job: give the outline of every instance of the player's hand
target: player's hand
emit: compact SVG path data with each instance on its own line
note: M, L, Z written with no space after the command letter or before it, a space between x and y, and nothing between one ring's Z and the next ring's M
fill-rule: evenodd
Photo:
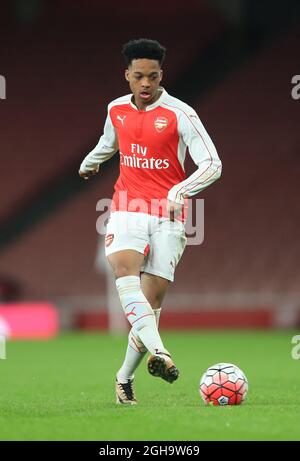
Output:
M79 169L79 173L78 171L80 177L86 180L91 179L89 178L95 175L99 172L99 165L97 165L94 169L90 171L84 172L80 170Z
M168 216L171 221L174 221L176 217L182 213L183 209L183 205L177 203L169 200L167 202L167 210Z

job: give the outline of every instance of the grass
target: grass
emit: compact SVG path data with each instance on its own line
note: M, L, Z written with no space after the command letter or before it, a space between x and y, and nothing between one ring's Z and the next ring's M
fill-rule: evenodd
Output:
M291 353L293 332L200 332L193 333L163 333L164 342L173 355L181 372L180 380L171 385L148 374L144 362L137 371L135 380L138 406L115 406L114 383L115 373L122 361L127 341L125 336L112 337L106 334L65 334L51 341L20 341L7 343L7 359L0 362L0 440L96 440L100 441L125 440L146 440L150 441L179 440L300 440L300 360L292 360ZM231 362L241 367L249 381L248 399L241 406L213 407L203 405L198 392L199 379L207 367L218 362Z

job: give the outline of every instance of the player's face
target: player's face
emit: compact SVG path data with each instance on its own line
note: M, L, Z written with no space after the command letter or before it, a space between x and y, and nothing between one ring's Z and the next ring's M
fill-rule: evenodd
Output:
M135 103L139 109L142 109L148 105L153 103L159 96L158 88L162 79L162 72L158 60L144 59L134 59L125 72L125 79L129 82L130 88L134 96Z

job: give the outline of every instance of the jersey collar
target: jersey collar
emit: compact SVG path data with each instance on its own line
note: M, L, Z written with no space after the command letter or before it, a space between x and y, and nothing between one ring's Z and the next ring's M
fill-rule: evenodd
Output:
M162 87L159 88L162 90L160 97L159 97L153 104L146 106L146 111L148 111L152 110L161 105L161 104L167 95L168 94L166 90ZM133 93L130 98L130 105L136 110L140 110L133 104L132 99Z

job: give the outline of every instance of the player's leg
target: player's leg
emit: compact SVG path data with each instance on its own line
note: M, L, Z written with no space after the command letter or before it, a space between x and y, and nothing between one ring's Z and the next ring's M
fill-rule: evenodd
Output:
M132 370L135 370L143 358L147 350L145 347L131 329L128 338L128 344L124 362L116 376L116 402L122 404L136 404L137 402L134 391L133 384L134 376ZM107 258L114 272L115 277L118 282L122 284L130 286L130 284L138 278L139 280L140 268L144 258L144 255L134 250L124 250L110 254ZM126 306L127 300L121 302L126 315Z
M170 281L162 277L144 272L141 275L141 284L142 290L148 301L152 307L155 315L156 320L157 328L159 328L159 322L161 311L161 307L165 296L167 291L170 284Z
M173 222L162 219L151 237L151 248L149 256L143 266L142 270L148 275L144 277L144 289L146 294L151 298L151 302L155 305L160 306L170 283L174 281L174 277L175 269L183 253L186 243L185 233L183 224L177 221ZM169 354L152 354L148 360L148 370L152 375L160 377L167 381L172 383L179 375L179 371L175 366ZM154 290L155 286L160 286L161 290Z
M156 320L157 328L159 327L159 322L162 304L168 288L170 284L170 280L144 272L141 275L141 284L142 290L148 301L152 307L155 315Z
M147 349L138 337L134 335L134 334L131 328L128 337L128 344L124 361L120 369L117 374L117 378L119 382L124 383L134 379L134 373L146 354L147 353ZM158 328L161 309L161 305L170 282L168 280L152 275L153 274L141 273L141 284L142 290L153 310L155 317L157 328Z
M108 256L108 260L113 269L116 279L116 285L119 295L122 307L128 320L131 324L134 335L138 337L149 351L150 353L155 354L157 350L161 351L165 350L157 329L154 312L143 292L141 287L140 270L144 257L138 252L134 250L122 250Z
M144 294L154 310L158 310L160 309L167 290L170 285L170 280L162 277L158 276L145 272L141 273L141 286Z
M117 282L126 287L129 283L129 292L132 287L132 280L140 282L140 267L149 246L148 226L144 216L139 213L121 212L118 211L111 214L107 226L105 252L108 260L113 270ZM116 385L116 389L117 403L123 403L132 404L136 403L132 386L133 377L130 370L135 369L145 354L144 353L145 346L141 343L139 339L134 337L131 330L124 364L117 374ZM132 316L125 312L129 321ZM125 304L121 301L124 309Z
M140 268L144 258L144 255L135 250L121 250L108 255L107 258L114 272L116 279L116 284L119 294L120 300L126 316L132 326L129 336L129 344L126 353L125 362L117 374L116 392L117 396L117 403L128 403L132 404L136 403L132 384L133 376L128 376L131 368L135 369L139 364L144 356L147 349L154 355L157 351L168 354L161 340L156 324L155 315L150 304L141 289L141 281L139 276L140 272Z
M153 307L157 320L157 325L158 327L162 303L168 288L171 282L167 279L162 277L147 273L143 273L141 277L143 291L149 301ZM147 363L149 373L156 377L160 377L172 384L179 376L179 372L174 364L170 354L166 354L165 353L152 355L150 356Z
M116 279L116 285L118 290L121 303L127 318L130 322L132 326L128 339L129 341L124 362L116 377L116 393L117 403L126 404L137 404L133 387L134 371L140 363L148 349L152 354L161 353L169 354L164 347L158 332L156 324L155 315L150 305L142 291L140 277L136 275L137 269L137 265L141 260L141 254L132 250L125 250L109 255L108 259L114 271Z
M112 214L107 227L106 254L115 274L117 287L122 305L127 318L132 326L130 340L132 346L131 351L135 356L132 360L137 360L138 365L145 352L144 346L154 355L158 353L169 355L162 342L157 329L154 313L151 306L142 291L140 277L136 274L140 274L140 267L146 253L145 251L149 246L149 215L144 216L139 213L131 213L117 212ZM123 382L120 383L120 387L123 387L123 392L119 392L119 403L136 403L131 391L132 389L132 380L126 376ZM128 395L124 402L124 394ZM129 360L127 353L125 361ZM126 227L126 232L121 231ZM131 350L129 345L127 352Z

